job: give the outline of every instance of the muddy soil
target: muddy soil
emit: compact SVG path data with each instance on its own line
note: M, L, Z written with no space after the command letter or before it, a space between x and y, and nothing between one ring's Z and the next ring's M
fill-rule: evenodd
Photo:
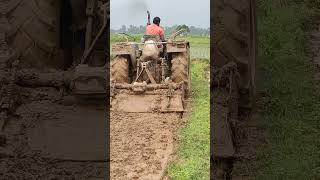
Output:
M260 152L265 148L267 148L266 145L264 133L265 131L263 123L261 120L262 116L262 104L258 100L257 108L251 112L246 109L239 109L239 114L236 126L233 130L233 134L235 138L234 142L234 146L235 150L233 157L229 158L225 158L219 159L220 165L213 164L212 169L213 174L213 178L219 177L221 179L221 176L226 176L222 179L232 179L236 180L249 179L254 179L258 168L256 165L257 156L259 151ZM217 104L213 101L217 112L213 112L213 114L224 114L229 111L227 108L228 107L220 108L221 104ZM229 146L225 145L222 152L224 153L218 153L227 157L232 154L232 151L226 151ZM215 117L221 117L221 115L219 116L215 115ZM221 136L224 137L225 135Z
M0 179L12 179L16 180L33 179L105 179L108 175L108 163L101 151L107 148L102 146L105 139L103 135L96 134L105 132L103 125L107 124L102 121L98 123L92 121L96 120L88 118L91 113L97 120L97 116L101 117L105 120L103 113L97 114L102 110L92 109L85 107L80 107L72 103L68 104L59 98L59 92L54 88L26 88L20 87L20 104L8 118L4 131L7 141L5 145L0 146ZM92 134L92 129L98 130ZM100 132L96 126L101 127ZM89 142L90 146L85 145Z
M256 98L255 106L251 109L239 107L239 92L236 90L231 91L228 89L214 86L211 90L211 107L213 107L211 114L212 119L211 124L213 134L211 135L213 154L212 161L213 163L211 167L212 175L211 179L219 179L223 180L228 179L254 179L258 168L256 164L258 153L262 151L266 146L264 132L265 134L265 126L263 120L263 98L264 94L259 88L258 90ZM220 80L220 85L224 82ZM222 80L223 80L224 76L222 76Z
M265 141L265 127L262 121L262 107L257 107L260 109L254 109L251 113L245 110L241 110L240 113L239 120L236 132L237 132L236 137L237 135L236 142L236 147L237 151L236 152L235 159L232 164L233 166L231 174L232 179L236 180L245 179L255 179L258 168L256 164L258 153L261 152L267 148L267 145Z
M6 158L1 158L0 167L0 174L1 180L19 180L34 179L47 180L64 179L68 180L75 179L86 179L91 180L102 179L106 179L108 176L107 170L108 168L105 163L79 162L65 161L45 159L42 159L41 156L35 155L31 156L16 157Z
M160 179L164 177L166 168L174 152L177 133L183 122L179 114L175 113L123 113L111 111L110 133L111 137L110 151L111 151L110 157L111 161L110 163L111 179L117 179L121 180L130 179L143 179L147 180L156 179Z

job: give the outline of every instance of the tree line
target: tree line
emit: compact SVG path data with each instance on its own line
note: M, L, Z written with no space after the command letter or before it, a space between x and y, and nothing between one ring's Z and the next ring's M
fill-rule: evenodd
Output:
M210 28L201 28L193 26L179 25L176 25L168 27L170 26L163 27L166 34L167 35L169 35L178 30L182 28L180 27L184 27L187 30L189 35L196 36L201 36L205 37L210 36ZM129 25L131 26L122 25L122 27L118 29L112 29L111 27L111 33L119 33L136 34L144 34L146 29L146 26L141 25L139 26Z

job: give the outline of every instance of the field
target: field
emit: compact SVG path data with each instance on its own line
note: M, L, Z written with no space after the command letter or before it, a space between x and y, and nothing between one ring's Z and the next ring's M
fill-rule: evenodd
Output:
M136 118L132 121L127 119L125 125L118 126L117 124L121 123L122 116L116 116L117 121L113 122L111 116L111 130L119 134L115 136L111 135L111 139L126 139L130 138L130 142L140 141L141 137L133 138L137 136L132 134L142 127L149 131L153 130L153 136L164 136L160 134L170 130L171 133L166 134L167 140L155 143L147 139L138 143L155 144L143 146L143 149L136 149L138 153L132 154L126 160L132 158L134 162L127 162L127 164L138 162L139 164L144 163L150 163L146 169L153 169L152 162L160 162L165 163L165 158L159 159L155 159L158 154L152 156L149 160L144 162L139 156L139 152L147 148L155 146L160 148L164 142L163 147L169 148L173 147L173 151L171 152L172 160L165 168L162 176L166 176L172 179L209 179L210 163L210 106L209 83L208 77L210 52L210 39L201 37L180 37L177 39L185 39L189 41L191 45L191 52L192 64L191 68L192 76L192 94L188 101L188 111L181 122L173 123L177 120L171 115L158 115L155 117L151 114L143 121L148 123L142 123L141 118ZM137 171L134 166L126 165L131 167L127 170L133 169L134 173L129 173L133 177L151 177L147 175L149 170ZM111 38L111 44L117 42L124 42L126 38L113 36ZM164 128L167 130L158 130L163 125L159 125L157 119L161 119L161 121L168 121L166 124L171 126ZM123 172L117 171L117 167L121 167L121 163L112 165L111 172L126 174ZM141 36L135 34L135 41L139 43ZM134 130L127 131L125 127L131 128L137 126ZM130 137L124 137L126 133L121 132L131 133ZM117 150L125 151L118 145ZM114 142L115 147L122 142ZM159 177L159 175L153 174L152 177ZM136 125L137 122L141 122L139 126ZM123 158L128 156L122 154ZM172 116L171 120L167 118ZM158 172L156 169L152 172ZM122 130L118 129L122 126ZM174 138L173 142L170 138ZM111 148L111 155L113 151Z
M177 37L178 40L186 40L190 42L191 50L190 48L192 58L202 58L209 59L210 57L210 38L208 37L201 37L191 36L187 36L185 37ZM112 34L110 39L111 43L112 44L118 42L126 42L126 38L124 37L125 36ZM140 42L142 37L142 35L132 35L133 38L128 37L128 40L131 41Z

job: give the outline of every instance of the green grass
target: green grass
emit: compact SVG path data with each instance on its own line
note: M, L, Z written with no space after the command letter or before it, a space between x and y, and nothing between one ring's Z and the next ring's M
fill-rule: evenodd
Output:
M126 42L126 40L125 35L121 35L111 34L110 39L111 45L112 43L121 42ZM140 35L134 35L128 34L131 36L135 38L135 41L133 38L129 37L128 36L128 40L132 42L132 41L139 42L140 42L142 37L144 36Z
M320 178L320 120L320 97L313 92L320 91L320 89L315 89L312 79L312 62L306 50L306 45L308 42L306 37L307 29L307 24L311 11L302 4L291 3L285 7L280 7L275 5L274 1L267 0L263 0L259 8L258 28L259 38L259 67L262 73L260 80L259 86L266 91L267 96L263 98L265 106L264 111L263 122L266 127L266 138L268 149L260 153L258 158L257 165L259 167L257 179L261 180L278 179L299 180Z
M198 46L204 46L209 47L210 45L210 38L208 37L189 36L188 36L181 36L183 37L178 37L175 39L180 40L184 40L189 41L191 45ZM127 39L123 37L125 36L112 34L110 39L111 43L121 42L125 42L126 40ZM135 42L140 42L143 35L130 35L133 36L135 38ZM133 38L129 38L128 36L129 40L129 41L133 41Z
M185 180L189 179L196 180L205 180L209 179L210 163L210 100L208 83L205 72L208 70L209 64L209 60L198 60L192 62L192 108L185 127L181 130L180 134L181 136L176 155L176 160L169 166L168 170L168 174L171 179L178 180Z
M203 37L191 36L187 36L185 37L178 37L176 38L177 40L182 39L190 42L191 46L192 47L196 46L197 47L210 47L210 38L208 37Z

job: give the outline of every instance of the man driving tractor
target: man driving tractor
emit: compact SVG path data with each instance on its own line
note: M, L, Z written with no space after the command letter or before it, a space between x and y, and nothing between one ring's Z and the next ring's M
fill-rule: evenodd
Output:
M161 19L159 17L155 17L153 20L153 24L148 23L147 27L146 28L146 35L158 35L160 37L161 41L165 41L164 35L164 31L162 27L161 28L160 23Z

